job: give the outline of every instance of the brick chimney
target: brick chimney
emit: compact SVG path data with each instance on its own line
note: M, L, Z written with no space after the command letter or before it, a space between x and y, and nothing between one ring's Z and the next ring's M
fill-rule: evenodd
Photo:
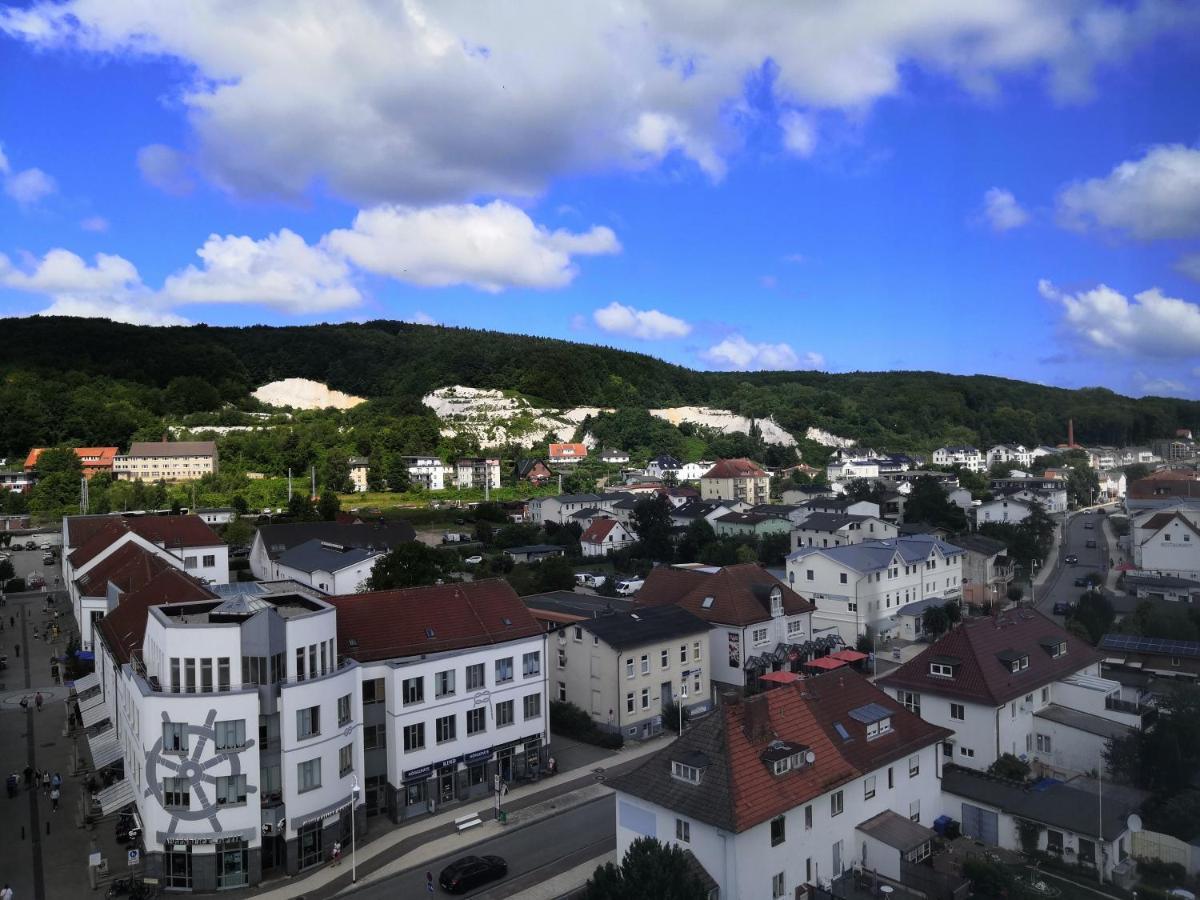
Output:
M747 697L743 705L743 731L749 741L756 742L767 739L771 735L769 709L766 696L761 694L751 697Z

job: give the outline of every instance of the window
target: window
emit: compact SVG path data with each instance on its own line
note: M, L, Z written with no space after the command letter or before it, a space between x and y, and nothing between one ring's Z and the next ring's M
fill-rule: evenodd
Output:
M423 677L413 677L415 678L404 679L402 683L402 696L404 706L422 703L424 699L424 681Z
M163 805L167 808L178 808L187 809L190 805L190 793L189 780L185 778L165 777L163 781Z
M914 754L908 758L908 769L910 777L914 777L918 775L920 770L920 759L918 754Z
M897 698L902 705L908 710L918 716L920 715L920 694L915 692L907 691L898 691Z
M630 679L634 678L636 673L635 670L635 660L631 657L626 659L625 664L626 677Z
M784 897L786 893L785 882L785 872L779 872L772 877L772 899Z
M966 758L975 758L975 752L973 749L961 746L959 747L960 755Z
M305 653L304 648L297 648L295 653L296 657L295 664L295 676L297 681L305 681Z
M649 699L650 693L648 688L643 688L641 692L641 709L646 710L649 708Z
M886 717L876 722L868 723L866 727L867 740L872 740L880 736L891 732L890 717Z
M687 653L687 648L686 644L680 645L680 663L686 663L688 658Z
M1047 703L1049 700L1049 687L1043 687L1041 691L1041 699L1042 703Z
M805 806L804 815L804 824L805 830L811 830L813 826L813 808L811 804Z
M965 721L965 708L964 704L956 703L950 703L950 716L952 720Z
M953 678L953 666L947 664L937 663L930 663L930 674L934 676L940 677Z
M582 627L578 626L574 626L573 631L573 640L577 641L582 641L583 635L583 631Z
M385 702L385 678L365 679L362 685L362 701L364 705L381 703Z
M1036 737L1036 746L1038 751L1041 752L1047 753L1051 752L1051 735L1037 734Z
M894 770L890 765L887 770L887 785L888 789L894 789Z
M217 721L214 726L216 750L222 750L238 749L246 745L245 720L231 720L229 721Z
M185 570L193 570L197 568L197 558L194 556L185 557Z
M482 707L478 707L467 711L466 716L466 733L469 735L486 732L486 708Z
M163 751L170 752L188 753L189 749L187 723L167 722L163 724Z
M435 678L435 697L439 698L454 695L456 691L454 670L447 670L436 673Z
M776 846L784 842L785 838L785 816L779 816L771 820L770 825L770 830L771 846Z
M670 664L669 651L665 649L660 652L660 667L663 669L669 668Z
M538 676L541 672L540 665L540 651L531 652L523 654L523 676L526 678Z
M848 584L848 577L847 573L839 573L839 582L842 584Z
M344 777L353 771L353 743L351 743L339 748L339 777Z
M523 716L524 720L528 720L540 717L541 713L541 693L526 695L523 699Z
M218 657L217 676L217 690L229 690L231 687L230 672L230 657Z
M211 693L213 690L213 666L211 658L205 658L201 660L201 691L205 693Z
M640 661L641 665L640 666L642 674L649 674L651 670L650 665L649 657L647 654L643 654Z
M500 684L509 682L513 680L513 659L510 657L495 660L495 678L496 684Z
M699 768L687 765L677 761L672 761L672 776L678 779L691 783L698 784L701 778L701 771Z
M830 795L831 812L831 816L835 817L841 814L844 808L844 802L843 791L839 790Z
M752 633L752 640L755 645L765 644L768 640L768 628L755 628Z
M216 797L215 801L217 805L227 805L244 804L247 798L246 781L246 775L242 774L235 776L217 776L216 781Z
M456 715L449 715L444 717L438 718L435 722L435 737L438 744L456 739Z
M351 721L351 695L348 694L338 698L337 703L337 719L339 727L346 725Z
M297 776L298 792L302 793L319 788L321 784L321 761L319 757L297 764Z
M403 746L404 752L413 752L424 748L425 744L425 732L424 723L416 723L404 727L403 732Z
M806 572L806 581L814 581L814 570L808 569Z
M567 690L565 682L558 682L558 699L562 702L567 702Z
M202 560L202 565L207 568L215 567L216 563L215 555L203 555Z
M876 794L876 776L871 776L864 778L864 800L871 800Z
M701 642L696 640L693 644L693 661L701 661Z
M626 709L627 713L634 713L636 705L635 696L633 692L626 693Z
M495 710L496 724L498 728L512 725L514 720L514 700L509 700L495 704Z
M466 668L466 689L469 691L481 690L485 688L485 672L483 663L480 663L471 665Z
M915 822L919 822L920 818L920 799L915 799L909 803L909 819Z
M180 658L170 658L170 675L172 691L177 693L181 690L180 665Z
M803 633L803 621L799 619L788 620L787 627L787 633L788 637L793 637L799 634Z
M297 739L304 739L319 735L320 729L319 714L320 710L319 705L296 711L297 721Z
M564 669L567 665L567 658L565 650L561 649L557 649L557 664L559 669Z
M676 819L676 840L685 843L690 843L690 822L680 819Z
M367 725L363 727L364 743L364 750L382 749L386 747L386 725L381 724Z

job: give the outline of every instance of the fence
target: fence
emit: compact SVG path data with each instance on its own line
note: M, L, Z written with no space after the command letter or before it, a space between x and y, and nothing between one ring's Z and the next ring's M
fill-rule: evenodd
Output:
M1169 835L1148 831L1137 831L1132 833L1132 855L1136 858L1143 858L1181 865L1193 876L1200 872L1200 847L1190 845Z

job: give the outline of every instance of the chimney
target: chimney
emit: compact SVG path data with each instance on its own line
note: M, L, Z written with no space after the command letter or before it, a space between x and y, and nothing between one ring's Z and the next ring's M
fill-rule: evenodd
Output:
M754 742L762 740L770 735L770 717L766 697L762 694L749 697L744 700L743 730L748 740Z
M1068 448L1075 448L1075 442L1073 434L1073 419L1068 419L1068 440L1067 444Z
M169 442L169 432L165 429L162 435L162 442L165 443Z

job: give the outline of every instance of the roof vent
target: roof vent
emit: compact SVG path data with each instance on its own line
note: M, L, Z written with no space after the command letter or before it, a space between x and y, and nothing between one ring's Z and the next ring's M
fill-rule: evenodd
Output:
M502 618L502 623L507 627L512 627L513 624L511 619L507 617Z
M356 638L350 638L348 641L348 647L355 648L359 645Z

